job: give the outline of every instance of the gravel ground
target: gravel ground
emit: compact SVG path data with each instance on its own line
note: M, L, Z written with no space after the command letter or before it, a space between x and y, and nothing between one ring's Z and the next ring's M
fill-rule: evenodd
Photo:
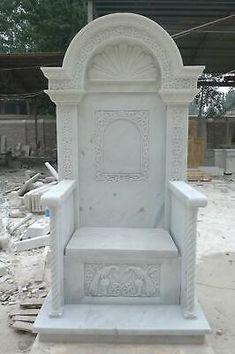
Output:
M216 354L235 354L235 184L232 179L220 178L209 182L192 184L198 189L207 195L208 199L208 206L200 211L198 217L198 246L197 269L197 289L199 299L212 328L212 333L207 337ZM4 251L0 251L0 259L8 262L10 270L10 280L11 284L8 284L9 279L5 283L0 277L0 290L4 283L9 285L16 284L17 287L21 287L27 282L34 281L42 271L47 255L48 249L43 248L35 250L20 252L13 252L8 249ZM34 335L18 332L8 326L8 318L7 313L17 305L0 305L0 353L8 354L23 353L29 353L34 339ZM7 181L7 188L13 188L17 186L25 180L25 170L13 171L0 169L0 182ZM47 268L43 276L46 281L50 281Z

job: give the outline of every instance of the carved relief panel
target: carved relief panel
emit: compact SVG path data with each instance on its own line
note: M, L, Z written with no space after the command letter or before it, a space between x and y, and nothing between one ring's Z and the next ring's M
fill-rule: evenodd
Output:
M88 72L88 78L92 81L152 81L157 80L160 76L159 70L155 62L153 57L149 52L145 52L142 48L136 45L131 45L126 42L122 42L115 45L107 45L102 51L95 55L90 64Z
M84 292L85 296L106 297L160 297L160 264L141 265L131 264L110 264L88 263L84 265Z
M117 227L125 225L127 227L148 227L160 224L163 198L164 172L164 154L163 147L165 132L163 115L164 107L158 95L153 93L139 94L113 93L107 94L93 93L86 96L82 103L79 121L79 170L80 216L81 224L85 226L103 226L108 225Z
M95 144L96 181L110 181L117 182L121 180L130 181L143 180L148 177L149 163L149 111L145 110L99 110L95 112L96 127Z

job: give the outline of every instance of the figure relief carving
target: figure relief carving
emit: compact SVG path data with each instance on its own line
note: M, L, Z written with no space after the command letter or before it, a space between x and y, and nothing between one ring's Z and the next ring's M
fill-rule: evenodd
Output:
M96 126L95 139L95 157L96 179L98 181L103 181L118 182L122 180L127 181L138 181L147 179L149 171L149 147L150 143L149 138L149 111L145 110L115 110L111 111L101 110L97 110L95 113ZM107 154L109 146L105 146L108 140L106 136L111 127L111 124L117 122L129 123L130 128L128 131L128 135L133 138L128 147L123 145L127 138L124 139L124 135L120 135L126 133L124 128L127 128L127 124L120 124L114 128L119 128L120 138L117 144L117 151L113 153L113 168ZM133 155L127 156L126 151L133 152ZM139 139L135 138L138 134Z
M85 288L84 290L85 296L96 296L101 297L105 296L110 297L160 297L160 264L150 265L110 264L85 264L84 270Z
M144 52L142 48L138 46L134 45L130 45L126 43L121 43L116 45L110 45L106 46L104 50L96 55L94 57L91 63L90 68L88 71L88 77L90 80L113 81L138 81L147 80L152 81L156 80L159 76L159 71L155 64L152 56L148 53Z

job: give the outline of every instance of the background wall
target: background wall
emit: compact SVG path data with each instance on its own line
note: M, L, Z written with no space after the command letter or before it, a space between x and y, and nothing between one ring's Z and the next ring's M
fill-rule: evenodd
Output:
M5 135L7 139L7 146L13 148L19 143L23 145L29 145L34 150L36 145L35 138L35 122L33 118L28 115L0 115L0 136ZM51 118L39 116L37 121L38 141L40 145L41 152L51 150L56 148L56 122L55 118Z

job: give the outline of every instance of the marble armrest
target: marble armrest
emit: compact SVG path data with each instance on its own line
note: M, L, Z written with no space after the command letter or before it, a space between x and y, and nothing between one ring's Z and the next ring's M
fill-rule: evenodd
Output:
M187 318L195 318L195 276L196 254L197 232L197 215L199 207L205 207L207 204L207 197L183 181L169 181L170 206L169 231L181 255L181 293L180 300L184 315Z
M46 206L47 207L57 207L61 206L66 199L72 194L76 187L76 181L72 180L64 180L60 182L55 186L49 190L49 191L42 195L41 199L42 205Z
M183 181L171 181L170 180L169 185L170 190L174 196L178 199L185 205L189 207L194 207L198 208L201 207L205 207L207 204L207 197L203 194L188 184Z
M185 239L187 238L189 224L192 225L195 231L191 237L196 237L196 228L197 214L199 207L205 207L207 204L207 197L188 184L183 181L169 181L169 200L170 204L169 213L169 230L172 236L180 251L183 252Z

